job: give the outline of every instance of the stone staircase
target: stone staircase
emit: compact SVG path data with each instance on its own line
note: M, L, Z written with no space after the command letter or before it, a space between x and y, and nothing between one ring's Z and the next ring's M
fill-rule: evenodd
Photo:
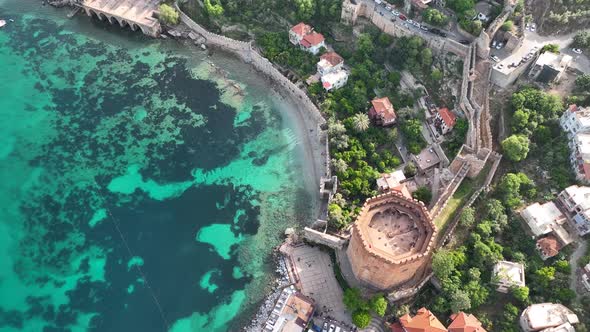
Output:
M385 322L383 318L375 315L373 315L372 319L368 326L365 328L361 330L358 331L360 332L385 332L389 330L385 326Z

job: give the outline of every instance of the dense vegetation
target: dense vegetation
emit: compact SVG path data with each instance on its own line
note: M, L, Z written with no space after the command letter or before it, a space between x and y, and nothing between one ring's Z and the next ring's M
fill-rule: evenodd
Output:
M590 31L580 31L579 33L578 31L574 37L573 46L581 49L590 50Z
M559 97L551 95L535 88L525 87L512 95L511 101L512 111L512 128L513 135L501 143L507 157L516 162L521 161L530 156L545 170L551 173L550 183L561 189L567 186L573 182L573 177L571 173L569 162L569 152L566 138L559 126L559 119L565 108Z
M363 298L359 289L355 288L349 288L345 290L343 300L345 306L352 314L352 322L359 328L364 328L369 325L371 318L371 312L381 317L385 315L387 309L388 303L382 294L376 294L368 301Z
M179 23L179 14L174 8L167 4L161 4L159 8L160 14L159 18L162 23L170 25L175 25Z
M442 287L441 296L421 296L415 307L426 305L443 317L459 310L473 312L488 330L518 332L518 317L524 308L532 303L553 302L565 304L577 312L583 323L576 326L576 330L585 331L590 319L586 313L590 308L590 297L584 297L579 305L574 302L575 292L568 287L571 268L567 259L568 247L555 257L543 261L537 251L534 240L529 237L523 228L521 219L516 210L533 202L542 200L547 194L542 192L544 188L532 178L540 177L540 170L551 170L549 184L551 188L561 189L572 184L573 179L569 170L568 147L558 124L558 120L565 107L559 98L530 87L525 87L513 94L511 99L512 117L512 136L503 142L504 156L514 161L507 167L515 169L501 176L490 197L476 202L475 208L464 208L460 217L460 227L456 237L460 238L453 247L437 251L433 257L432 268ZM495 263L500 260L506 260L523 263L528 287L513 288L508 295L496 292L494 279L491 272ZM580 262L590 261L590 251ZM527 155L527 145L530 149Z
M449 21L449 19L445 14L438 10L434 8L427 8L427 9L423 11L422 16L425 22L426 22L433 25L442 26L446 25Z
M289 41L288 32L284 31L285 32L268 32L263 34L258 38L257 43L261 48L264 56L273 62L290 69L300 76L304 78L314 73L316 69L316 64L319 59L319 57L310 53L293 46Z

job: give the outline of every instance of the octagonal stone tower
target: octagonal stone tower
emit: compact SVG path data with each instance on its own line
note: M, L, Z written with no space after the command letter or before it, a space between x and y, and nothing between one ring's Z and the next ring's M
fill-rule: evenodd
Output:
M422 202L406 197L396 192L390 192L367 199L352 229L352 233L346 253L354 276L361 284L369 288L379 290L388 290L402 286L411 287L421 279L429 265L436 233L436 228L427 210Z

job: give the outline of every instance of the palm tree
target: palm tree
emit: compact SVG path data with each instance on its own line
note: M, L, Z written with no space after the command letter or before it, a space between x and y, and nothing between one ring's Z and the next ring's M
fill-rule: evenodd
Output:
M369 128L370 122L369 117L364 113L358 113L353 116L353 124L356 131L361 132L365 131Z

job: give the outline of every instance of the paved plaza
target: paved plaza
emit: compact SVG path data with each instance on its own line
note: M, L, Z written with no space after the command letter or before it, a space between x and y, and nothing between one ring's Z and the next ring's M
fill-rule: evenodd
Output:
M295 271L300 281L301 290L304 295L312 297L316 301L318 313L323 315L332 317L337 320L351 325L351 320L350 316L345 310L342 300L343 296L343 292L336 279L333 272L332 262L328 253L324 252L317 248L304 245L289 248L290 254L292 261L295 266Z

